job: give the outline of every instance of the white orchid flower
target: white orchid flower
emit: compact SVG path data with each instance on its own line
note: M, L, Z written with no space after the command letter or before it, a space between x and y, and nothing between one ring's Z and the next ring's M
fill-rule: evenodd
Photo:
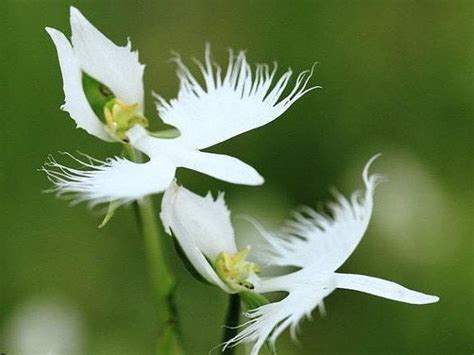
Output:
M166 232L174 235L188 260L198 273L208 282L229 293L235 293L245 290L251 290L253 286L250 281L258 270L255 264L245 260L250 249L246 248L238 250L230 217L230 212L225 203L223 194L221 192L215 200L210 193L202 197L173 182L165 192L162 201L161 219Z
M148 162L140 164L118 157L103 162L92 159L80 162L86 170L65 167L52 160L46 164L46 171L53 182L58 193L74 193L78 200L88 200L94 203L117 201L126 202L164 191L173 179L177 168L182 167L194 170L231 183L253 185L262 184L264 180L254 168L233 157L199 151L245 132L264 125L274 120L282 114L297 100L316 86L306 87L313 71L305 71L298 76L294 88L286 95L282 95L293 73L289 70L276 80L276 65L271 71L267 65L258 65L253 71L242 51L236 56L230 53L228 66L224 74L219 66L212 63L209 46L206 50L204 64L197 62L204 80L203 87L180 59L176 58L180 86L177 98L168 102L157 95L157 109L163 121L177 128L180 134L176 139L166 139L158 138L146 130L148 122L143 113L143 66L138 60L138 53L132 51L130 42L124 47L116 46L100 32L76 9L71 7L71 21L72 34L71 42L58 30L47 28L57 50L64 84L65 102L63 109L67 111L79 127L91 134L106 141L121 141L146 154L149 158Z
M83 78L84 73L103 84L103 89L109 89L112 93L106 92L105 97L111 94L124 103L137 105L137 114L143 114L144 97L143 80L144 65L140 64L137 52L132 52L130 40L125 47L117 46L99 31L75 8L70 7L70 22L72 34L70 43L63 33L53 28L46 28L56 47L60 64L63 81L63 87L65 95L65 103L61 108L69 113L79 128L85 129L88 133L106 141L112 141L116 140L109 133L106 126L93 110L84 91Z
M289 221L285 232L276 237L260 230L270 246L270 252L259 266L251 262L250 271L257 270L262 266L293 266L300 270L281 276L266 278L259 278L252 272L239 272L239 268L227 268L225 273L219 272L219 262L223 254L230 258L238 254L229 212L221 195L214 201L210 195L203 198L181 187L173 185L166 191L163 201L161 218L168 232L175 235L188 259L205 279L228 292L240 292L239 285L231 276L237 275L237 281L250 283L254 292L261 293L283 291L289 294L280 301L261 306L246 313L250 319L240 333L225 345L233 346L243 342L253 342L251 354L256 355L267 340L272 346L279 335L289 326L293 337L299 322L319 306L321 312L325 313L323 300L337 288L359 291L402 302L414 304L424 304L438 302L438 297L410 290L392 282L368 276L337 273L338 269L354 251L365 233L372 213L374 189L381 178L377 175L368 175L368 169L375 157L368 162L363 172L365 192L355 192L349 200L337 193L335 202L329 204L333 217L324 216L307 207L296 213L293 220Z

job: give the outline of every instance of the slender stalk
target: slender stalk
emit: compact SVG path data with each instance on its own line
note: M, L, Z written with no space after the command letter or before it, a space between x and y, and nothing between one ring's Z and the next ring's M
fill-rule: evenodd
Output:
M138 212L142 232L144 239L146 255L153 290L157 305L157 314L159 323L166 323L172 315L168 305L169 298L172 294L174 286L174 280L164 260L164 254L160 240L161 238L155 216L156 211L151 197L146 197L138 202Z
M157 344L157 354L167 354L180 355L184 353L180 344L179 338L176 327L176 320L177 316L173 301L175 282L174 278L166 263L163 249L161 241L164 236L160 231L157 221L157 215L158 211L155 207L151 196L148 196L137 202L137 215L140 227L144 240L146 256L154 298L156 315L160 329ZM126 150L128 157L134 161L140 161L141 157L139 153L128 146Z
M240 297L238 294L230 294L225 324L222 341L226 342L231 339L237 335L237 327L239 323L241 306ZM235 347L227 347L223 352L224 355L233 355L235 351Z

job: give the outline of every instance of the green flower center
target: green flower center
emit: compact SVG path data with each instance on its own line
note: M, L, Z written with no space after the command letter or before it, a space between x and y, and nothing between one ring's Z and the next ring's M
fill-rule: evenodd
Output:
M139 113L139 106L137 103L131 104L126 103L118 99L110 89L105 85L83 72L82 75L82 82L85 95L91 107L95 113L105 124L105 128L111 137L121 142L128 143L126 132L135 125L138 124L144 127L148 127L148 121L144 116Z
M246 260L251 248L247 247L233 255L226 252L221 252L216 259L214 265L216 271L219 277L232 289L240 292L254 289L254 285L247 280L251 275L260 272L260 269L257 264Z
M138 104L127 104L116 98L114 98L105 105L103 109L106 126L106 130L111 136L120 141L128 143L126 132L135 125L138 124L144 127L148 127L148 121L145 117L138 113Z

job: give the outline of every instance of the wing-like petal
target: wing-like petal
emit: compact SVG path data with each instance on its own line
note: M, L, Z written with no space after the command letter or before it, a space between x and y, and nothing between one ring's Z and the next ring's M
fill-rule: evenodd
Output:
M75 54L79 60L82 69L94 78L107 86L120 99L129 104L133 104L138 103L143 111L144 92L143 87L143 79L144 65L140 64L137 51L132 51L130 41L125 47L117 46L92 25L76 8L71 7L70 12L70 18L72 33L71 38Z
M89 201L91 205L114 201L125 203L140 199L150 194L163 192L174 178L176 167L164 159L151 160L146 163L138 164L122 158L113 158L103 162L88 157L88 162L72 158L88 170L77 169L64 166L58 163L53 159L46 163L43 169L54 184L53 190L62 195L72 195L74 202Z
M245 132L264 125L274 120L282 114L296 101L306 93L316 87L306 87L312 74L312 70L301 73L298 77L295 85L288 95L282 95L293 73L288 69L275 83L276 65L272 71L267 65L257 65L256 70L252 70L246 59L244 52L240 52L236 57L230 52L228 67L224 76L219 66L213 67L209 45L206 50L204 65L198 62L205 84L202 86L183 63L180 58L176 58L180 88L177 98L169 102L158 96L157 108L163 121L178 128L181 133L179 139L192 148L201 149L211 146Z
M365 233L372 213L374 190L381 177L377 175L368 175L369 166L377 156L376 156L367 163L363 173L363 178L366 189L364 194L357 192L353 194L350 200L339 194L336 195L336 202L328 205L334 217L324 216L307 207L294 215L294 219L287 223L287 227L281 238L268 239L274 250L274 255L271 259L271 263L277 265L290 265L300 267L309 267L319 271L336 271L353 252Z
M89 104L82 87L82 76L80 64L67 38L60 32L51 28L46 28L56 47L60 65L63 81L63 88L65 96L65 102L62 109L68 112L73 120L75 121L78 127L97 137L106 141L112 141L112 138L105 132L103 124L95 114Z
M408 289L396 283L377 278L362 275L346 274L335 273L337 289L339 288L358 291L393 300L413 304L427 304L437 302L439 297L426 294Z
M295 339L299 323L306 317L310 317L313 310L317 307L323 305L323 299L332 292L335 288L330 275L309 273L305 270L300 271L280 277L275 278L256 292L260 292L265 288L264 292L281 291L285 291L289 292L287 296L280 301L261 306L246 313L246 316L251 319L243 325L246 327L235 337L226 343L225 346L234 346L242 342L249 342L253 343L251 355L256 355L267 340L273 348L275 342L278 337L288 326L293 339Z
M220 287L227 292L233 292L218 276L210 264L223 251L233 254L237 252L233 229L230 219L230 212L225 204L222 193L214 200L210 194L204 197L199 196L184 188L172 183L166 191L162 201L162 210L160 216L167 233L174 234L188 259L194 267L207 281Z

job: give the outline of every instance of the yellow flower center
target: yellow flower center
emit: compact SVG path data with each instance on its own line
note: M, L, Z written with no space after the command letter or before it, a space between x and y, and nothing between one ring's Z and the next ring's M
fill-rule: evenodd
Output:
M136 124L138 124L144 127L148 127L148 120L142 115L138 113L139 104L127 104L116 98L115 98L108 102L103 108L106 125L106 129L111 136L120 141L128 143L126 132Z
M216 272L219 276L228 286L237 291L245 291L252 290L255 286L247 280L252 274L258 273L260 269L257 264L246 260L251 248L247 247L233 255L226 252L221 252L216 259L214 264Z

